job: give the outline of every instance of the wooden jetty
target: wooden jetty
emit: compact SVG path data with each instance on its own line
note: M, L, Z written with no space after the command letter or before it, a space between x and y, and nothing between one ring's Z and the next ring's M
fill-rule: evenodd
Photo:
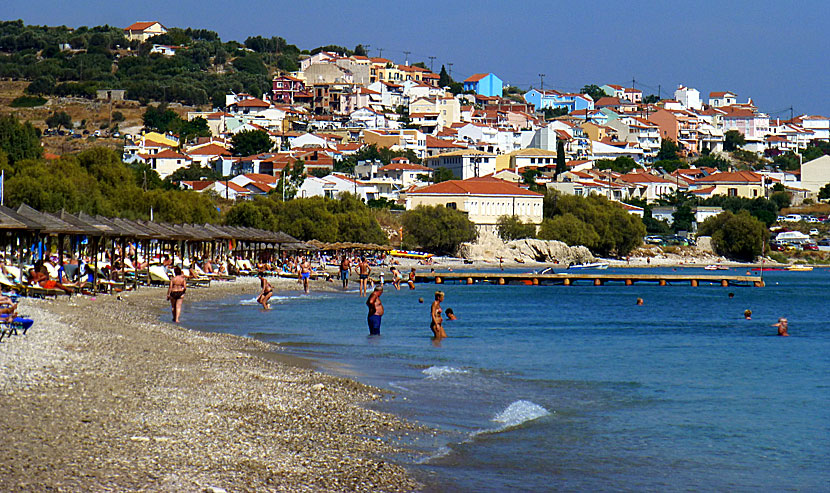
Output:
M725 287L732 286L764 287L764 282L761 277L755 276L722 275L712 274L643 274L634 272L621 274L589 273L583 271L579 273L568 272L549 274L492 272L438 272L427 274L416 274L416 282L433 282L437 284L450 283L472 284L479 283L490 283L500 285L561 285L568 286L578 284L582 285L586 284L598 286L609 284L620 284L628 286L635 284L643 284L648 283L662 286L671 285L685 285L696 287L702 284L716 285Z

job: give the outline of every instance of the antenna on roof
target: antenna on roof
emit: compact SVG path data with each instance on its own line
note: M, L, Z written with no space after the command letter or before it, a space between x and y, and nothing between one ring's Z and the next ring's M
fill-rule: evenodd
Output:
M543 92L544 86L544 78L546 74L540 73L539 72L540 82L540 88Z
M411 51L403 51L403 52L405 55L405 65L408 66L409 66L409 62L408 57L411 53Z
M385 50L382 48L377 48L378 50L379 56L378 54L379 58L382 58L382 52Z
M433 64L434 60L438 57L432 56L427 57L430 59L430 70L432 73L433 69Z

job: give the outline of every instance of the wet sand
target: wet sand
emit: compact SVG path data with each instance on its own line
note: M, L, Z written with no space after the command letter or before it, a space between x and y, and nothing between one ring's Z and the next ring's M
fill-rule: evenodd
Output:
M79 297L56 300L22 300L20 311L37 321L28 334L5 339L0 346L0 491L105 491L413 491L420 487L403 468L384 459L400 452L386 438L424 431L395 417L360 406L383 396L382 390L311 370L310 362L284 355L272 344L230 335L197 332L159 321L158 314L170 311L164 288L145 288L119 296ZM187 291L183 317L190 302L258 292L257 279L243 279ZM271 280L276 290L297 288L294 281Z

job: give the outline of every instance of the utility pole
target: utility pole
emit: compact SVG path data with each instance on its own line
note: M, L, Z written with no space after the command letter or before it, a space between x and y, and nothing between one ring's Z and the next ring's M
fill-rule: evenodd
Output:
M438 57L432 56L427 57L430 59L430 71L433 72L433 64L434 60Z
M661 92L661 86L662 85L658 84L658 100L660 100L662 99Z
M543 92L544 86L544 78L546 74L540 73L539 72L540 82L540 90L542 90Z
M448 63L447 65L449 68L449 74L451 80L452 78L452 68L454 64L452 63Z
M385 50L382 48L377 48L379 53L379 58L382 58L382 52Z
M409 62L408 58L411 53L411 51L403 51L403 52L405 55L405 65L408 66L409 66Z

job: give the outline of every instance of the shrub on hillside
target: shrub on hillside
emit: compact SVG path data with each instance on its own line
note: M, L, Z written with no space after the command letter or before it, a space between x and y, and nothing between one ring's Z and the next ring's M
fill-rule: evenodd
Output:
M504 216L499 217L497 224L498 234L503 241L508 241L534 237L536 233L536 226L531 223L523 223L519 217L517 216L504 215Z
M764 223L754 217L747 210L742 210L737 214L727 211L707 219L699 226L698 236L711 236L712 246L717 253L732 259L743 261L751 261L762 253L762 247L768 235L768 231Z

